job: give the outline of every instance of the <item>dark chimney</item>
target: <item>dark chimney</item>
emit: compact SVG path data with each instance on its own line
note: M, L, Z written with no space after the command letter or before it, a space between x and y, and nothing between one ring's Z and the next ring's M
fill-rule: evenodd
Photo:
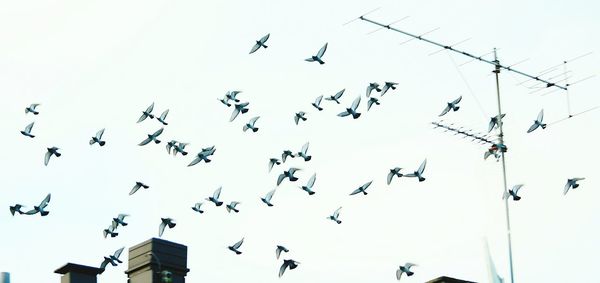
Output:
M128 276L128 283L162 283L162 277L170 277L172 283L184 283L186 274L190 271L187 267L187 247L183 245L156 238L152 238L129 249L129 255L128 270L125 272Z
M427 283L477 283L475 282L462 280L449 277L445 276L443 276L426 282Z
M97 283L97 275L103 272L103 270L99 268L70 263L68 263L54 272L58 274L62 274L61 283Z

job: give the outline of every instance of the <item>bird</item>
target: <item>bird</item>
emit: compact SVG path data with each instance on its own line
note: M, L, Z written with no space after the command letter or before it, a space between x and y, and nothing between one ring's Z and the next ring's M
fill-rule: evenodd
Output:
M58 152L59 148L55 147L50 147L52 148L47 148L47 152L45 154L44 161L44 165L47 166L49 162L51 157L54 155L57 157L60 157L61 155L62 154Z
M211 197L206 198L206 200L207 200L214 203L217 207L222 205L224 203L217 198L219 198L221 193L222 187L219 187L213 194Z
M288 171L284 171L282 174L280 174L277 180L277 185L279 186L284 179L288 177L291 182L294 182L298 180L298 178L292 175L297 171L301 169L291 167L293 168L288 169Z
M240 112L243 114L248 112L249 110L250 109L246 108L249 104L249 102L245 102L243 103L235 104L234 107L234 109L230 118L230 122L232 122L238 116Z
M118 214L118 216L117 217L112 219L112 225L116 227L115 228L119 226L117 225L126 226L129 224L124 221L125 217L130 216L127 214Z
M321 48L316 55L312 56L309 58L305 59L305 61L312 62L316 61L320 63L321 65L326 63L322 60L322 58L327 48L328 44L329 43L324 43L326 44L322 47Z
M103 230L104 239L105 238L110 235L111 239L119 235L117 234L119 233L115 232L115 225L110 225L109 227Z
M379 88L379 84L374 82L375 83L369 83L369 85L366 90L366 96L369 97L370 97L372 90L376 90L377 92L381 92L381 89Z
M295 158L295 155L289 150L284 150L282 154L282 160L285 164L287 157Z
M313 158L311 157L313 156L307 155L307 153L309 146L309 142L306 142L301 149L302 150L297 153L297 156L301 157L305 160L303 161L309 161Z
M185 148L189 143L186 143L178 142L178 144L173 147L173 153L176 157L177 153L181 153L184 157L185 156L189 153L184 150Z
M518 192L523 185L524 184L519 184L514 186L513 187L513 188L507 191L503 192L503 196L502 199L504 200L509 198L509 196L512 196L514 201L518 201L522 198L516 194L518 194Z
M117 266L118 264L116 263L122 263L122 262L119 258L124 249L124 247L123 247L115 251L113 255L106 257L105 255L104 260L101 264L100 269L103 270L104 270L109 263L113 266Z
M49 193L38 206L34 206L34 208L33 209L23 213L24 214L29 215L33 215L39 212L41 216L46 216L50 213L49 212L45 210L49 203L51 198L51 194Z
M226 205L226 208L229 213L232 211L236 212L234 213L239 213L239 209L236 208L237 205L241 203L240 202L234 201L230 202L232 203Z
M25 213L20 209L23 208L24 208L24 206L20 204L16 204L13 206L9 206L9 209L11 213L11 215L15 216L15 212L19 212L17 213L22 214Z
M279 245L277 245L276 249L275 253L276 251L276 258L279 259L280 255L283 252L287 252L285 253L289 252L289 248L288 250L286 247Z
M171 150L178 142L176 140L172 140L168 142L167 141L166 147L166 151L167 149L168 154L171 154Z
M411 263L407 263L403 266L399 266L399 268L396 272L396 276L397 280L400 280L403 273L407 273L405 274L410 277L411 276L415 273L411 271L410 272L410 268L418 265Z
M192 206L192 210L193 210L201 214L205 212L204 211L200 209L200 208L203 203L201 202L199 202L195 204L193 208Z
M317 97L313 103L310 104L318 110L318 111L322 111L323 109L324 108L320 107L320 104L323 98L323 95L321 95Z
M249 129L250 129L254 132L256 132L260 129L259 128L254 126L256 122L260 117L261 116L257 116L253 118L247 123L243 126L243 131L245 132Z
M462 97L461 95L460 97L451 102L448 102L446 107L444 109L441 114L439 114L440 117L445 115L446 114L451 110L456 112L457 111L459 110L460 106L458 106L458 103L461 101Z
M312 189L316 180L316 173L314 173L309 180L307 184L308 185L302 186L300 188L305 191L310 195L314 195L315 193Z
M382 97L385 93L386 94L389 89L395 90L398 83L392 82L385 82L385 84L382 89L381 92L380 96Z
M200 162L203 161L205 161L205 163L208 163L212 161L212 160L207 157L214 155L212 154L214 154L216 150L215 146L210 146L212 147L204 148L197 154L195 159L189 164L188 163L188 167L191 166L195 165Z
M165 227L174 228L176 225L175 220L171 218L161 218L161 222L159 226L159 236L160 238L163 234L165 229Z
M103 146L105 145L105 141L101 140L105 130L104 128L100 130L99 130L94 137L93 136L89 142L90 145L94 145L92 144L97 143L101 146Z
M271 200L275 192L275 189L274 189L270 191L264 196L266 197L261 198L262 202L263 202L268 205L267 206L271 207L274 205L271 202Z
M361 97L360 96L355 99L349 109L347 107L345 111L338 114L337 115L337 116L342 117L349 116L347 115L352 115L353 119L356 119L360 117L361 113L356 112L356 110L360 103L361 99Z
M569 190L570 188L575 189L579 187L579 184L577 184L578 181L585 180L585 178L571 178L570 180L569 178L564 188L563 195L567 195L566 194Z
M137 145L142 146L146 145L152 141L153 141L157 144L159 144L161 141L157 139L162 133L164 129L165 128L160 128L160 129L153 133L154 134L149 134L147 135L148 137Z
M300 120L305 121L308 119L305 117L306 113L302 111L295 113L294 120L296 125L298 125Z
M543 108L539 113L536 120L535 120L533 125L527 130L527 133L530 133L537 129L539 127L541 127L543 129L545 129L547 125L544 123L543 122L543 117L544 115Z
M237 242L233 245L232 246L228 246L228 249L234 252L238 255L242 254L242 253L239 249L243 243L244 239L243 237L241 240Z
M235 90L237 91L228 91L225 96L228 100L231 100L237 103L241 101L240 100L236 98L237 94L241 93L243 91L239 91Z
M335 210L333 214L328 217L328 219L329 219L336 222L337 224L341 224L342 222L339 218L340 211L342 207L339 207L339 208Z
M279 277L280 277L284 274L285 270L289 267L290 270L295 269L299 264L299 262L289 259L284 259L284 261L282 265L279 270Z
M165 122L165 120L169 112L169 109L168 109L161 113L161 114L157 119L159 122L166 126L169 123Z
M338 104L340 104L339 99L341 98L345 91L345 89L339 90L336 94L325 98L325 100L334 101Z
M418 177L419 182L425 181L426 177L425 179L422 175L425 169L426 163L427 163L427 159L425 159L417 170L412 173L406 174L403 176L408 177Z
M268 169L270 173L274 165L280 165L281 163L281 161L279 159L275 158L270 158L269 160L268 167Z
M504 118L506 114L502 114L498 116L491 117L490 120L488 127L488 133L492 131L495 128L499 126L499 120ZM497 118L501 117L500 118L500 119Z
M350 194L350 195L354 195L359 193L363 193L365 195L369 194L366 192L367 188L371 185L373 181L369 181L358 188L351 193Z
M255 52L262 47L266 49L269 46L265 45L265 44L268 39L269 39L270 33L260 38L262 39L257 40L249 53L250 54L254 53Z
M26 114L29 113L33 113L34 115L38 115L39 113L36 109L36 107L40 105L41 104L31 104L30 106L25 108L25 112Z
M132 195L140 189L140 188L147 189L149 188L149 186L141 182L137 181L131 190L129 194L130 195Z
M367 102L367 107L368 105L367 110L369 111L373 104L378 105L380 105L379 99L378 99L375 97L370 97L368 101Z
M396 167L392 169L390 169L390 171L387 175L387 183L389 186L394 176L396 176L399 178L403 176L405 176L399 171L403 168Z
M147 118L153 119L154 117L154 116L151 112L153 111L154 105L154 101L150 106L149 105L145 111L143 111L143 112L139 119L138 119L137 123L139 123L143 121Z
M28 137L33 138L36 136L31 134L32 128L34 124L34 122L28 124L23 131L20 131L20 133Z
M229 103L229 100L226 95L224 98L220 99L218 99L220 102L228 107L232 106L231 105L231 103Z

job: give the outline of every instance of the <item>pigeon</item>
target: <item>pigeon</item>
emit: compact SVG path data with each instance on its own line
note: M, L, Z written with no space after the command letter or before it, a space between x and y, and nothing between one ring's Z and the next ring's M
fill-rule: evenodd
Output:
M378 99L375 97L370 97L368 101L367 102L367 107L368 105L367 110L369 111L373 104L378 105L380 105L379 99Z
M322 111L323 109L324 108L320 107L320 104L323 98L323 95L322 95L318 97L317 97L313 103L310 104L318 110L318 111Z
M487 160L488 157L493 155L496 158L497 162L501 156L501 155L499 152L499 147L495 144L494 143L484 154L484 160Z
M137 123L139 123L143 121L147 118L153 119L154 117L154 115L150 113L152 112L154 107L154 103L152 103L143 113L138 120Z
M255 52L262 47L266 49L269 46L265 45L266 42L269 38L270 34L264 35L261 39L256 41L255 45L254 45L249 53L250 54L254 53Z
M171 154L171 150L178 142L176 140L173 140L169 141L166 145L166 147L168 154Z
M160 129L153 133L154 134L149 134L147 135L148 137L137 145L142 146L146 145L152 141L153 141L157 144L159 144L161 141L157 139L162 133L164 129L165 128L160 128Z
M34 122L28 124L23 131L20 131L22 135L32 138L36 137L34 136L36 135L32 135L31 132L32 128L34 124Z
M365 195L369 194L366 192L367 188L371 185L373 181L370 181L364 184L360 187L352 192L350 195L354 195L359 193L363 193Z
M266 197L261 198L262 202L263 202L268 205L267 206L271 207L274 205L271 202L271 200L275 192L275 189L270 191L264 196Z
M398 83L390 82L385 82L385 84L382 89L381 92L380 96L382 97L385 93L386 94L389 89L395 90Z
M284 274L285 270L289 267L290 270L295 269L299 264L299 262L289 259L285 259L282 265L279 270L279 277L280 277Z
M200 208L203 203L201 202L199 202L195 204L193 208L192 206L192 210L193 210L201 214L205 212L204 211L200 209Z
M275 158L270 158L269 161L268 165L269 171L270 173L274 165L280 165L281 163L281 161L279 159Z
M314 195L315 193L312 189L316 180L316 173L314 173L309 180L306 186L301 186L301 189L305 191L310 195Z
M230 122L232 122L237 117L240 112L243 114L248 112L249 110L250 109L246 108L249 104L249 102L243 102L245 103L236 104L234 105L234 109L230 118Z
M256 122L260 117L261 116L257 116L253 118L247 123L243 126L243 131L245 132L249 129L250 129L254 132L256 132L260 129L259 128L254 126Z
M226 205L226 208L229 213L232 211L236 212L234 213L239 213L239 209L236 209L236 206L241 203L240 202L234 201L233 200L230 204Z
M166 126L169 123L165 122L165 120L169 112L169 109L168 109L163 112L162 113L157 119L159 122Z
M543 117L544 115L543 108L539 113L536 120L535 120L533 125L527 130L527 133L530 133L537 129L539 127L541 127L543 129L545 129L547 125L544 123L543 122Z
M425 159L420 166L417 171L415 171L412 173L406 174L403 176L408 177L418 177L419 182L425 181L426 177L425 179L422 175L425 169L426 163L427 163L427 159Z
M288 156L292 158L295 158L295 155L289 150L284 150L282 154L282 161L285 163Z
M202 161L205 161L205 163L208 163L212 161L208 157L213 155L216 150L215 146L210 146L212 147L204 148L202 149L200 153L197 154L195 159L189 164L188 163L188 167L191 166L195 165Z
M173 152L176 157L177 153L181 153L184 157L185 156L189 153L184 150L185 148L189 143L183 143L179 142L178 144L173 147Z
M488 133L492 131L493 129L498 127L499 125L499 119L497 118L503 119L506 114L501 114L501 115L490 118L490 120L488 128Z
M337 224L341 224L342 222L339 218L340 211L342 207L339 207L338 209L334 211L334 213L330 216L327 218L329 219L336 222Z
M302 111L295 113L294 120L296 125L298 125L300 120L305 121L308 119L305 116L306 113Z
M45 154L44 161L44 165L47 166L49 162L52 155L56 155L54 156L59 157L61 156L61 153L58 153L59 148L55 147L50 147L52 148L47 148L47 152Z
M36 111L36 107L40 105L41 104L31 104L30 106L25 108L25 112L26 114L29 113L33 113L34 115L38 115L39 113L40 112Z
M48 205L50 201L51 197L51 194L48 194L44 199L38 206L34 206L34 209L28 211L23 214L29 215L33 215L39 212L41 216L46 216L50 213L49 212L44 210Z
M116 263L122 263L122 262L119 258L124 249L124 247L121 248L114 252L114 254L108 257L104 257L104 261L101 264L100 268L101 270L105 270L106 266L110 263L113 266L117 266L118 264Z
M460 107L458 104L461 101L462 97L461 95L460 97L455 100L451 102L448 102L446 107L445 108L439 116L443 116L449 112L450 110L454 111L458 111Z
M378 83L370 83L366 90L366 96L369 97L370 97L372 90L376 90L377 92L381 92L381 90Z
M236 98L237 94L241 93L243 91L228 91L225 96L228 100L231 100L237 103L241 101L240 100Z
M217 198L219 198L221 193L222 187L219 187L213 194L211 197L206 198L206 200L207 200L214 203L216 206L220 206L224 203Z
M277 185L279 186L284 179L288 177L291 182L294 182L298 180L298 178L292 175L297 171L301 169L295 168L291 168L287 171L285 171L281 174L279 176L277 180Z
M276 258L279 259L281 252L286 252L286 253L290 251L286 247L279 245L277 245L276 250Z
M329 97L326 97L325 100L334 101L338 104L340 104L339 99L341 98L345 91L345 89L342 89L334 95Z
M176 225L175 220L171 218L161 218L161 222L159 226L159 237L161 237L164 232L166 226L168 226L170 228L174 228Z
M321 65L326 63L322 60L322 58L327 48L328 44L329 43L325 43L325 45L320 49L316 55L309 58L305 59L305 61L312 62L316 61L320 63Z
M243 237L242 239L233 245L232 246L228 246L228 249L236 253L238 255L243 253L239 250L239 249L243 243L244 239Z
M94 145L92 144L97 143L101 146L103 146L105 145L105 141L101 140L105 130L104 128L100 130L99 130L94 137L93 136L89 142L90 145Z
M570 188L575 189L579 187L579 183L578 185L577 182L586 179L584 178L571 178L570 180L569 178L564 188L564 190L563 195L567 195L566 194L569 190Z
M391 169L387 176L387 183L389 186L394 176L398 177L399 178L403 176L403 174L399 171L403 168L396 167L392 169Z
M129 194L129 195L133 195L136 192L141 188L147 189L150 187L144 183L137 181L131 190Z
M518 194L518 192L523 185L524 184L519 184L514 186L513 187L513 188L509 190L504 192L503 195L502 199L504 200L510 198L508 197L512 196L514 201L518 201L522 198L516 194Z
M9 209L11 213L11 215L15 216L15 212L19 212L17 213L22 214L25 213L20 209L24 207L23 205L19 204L15 204L14 206L10 206Z
M346 108L346 109L347 110L336 115L340 117L342 117L349 116L347 115L352 115L353 118L356 119L360 117L361 113L356 112L356 110L360 103L361 99L361 98L359 95L353 102L350 108Z
M128 223L124 222L125 217L130 216L127 214L119 214L117 217L112 219L112 225L116 228L119 226L117 225L126 226L128 225Z
M399 268L396 272L396 276L397 280L400 280L403 273L407 273L405 274L410 277L411 276L415 273L409 270L413 266L418 266L415 264L411 263L407 263L403 266L399 266Z
M301 157L305 160L303 161L310 161L312 157L313 156L307 155L307 151L309 146L309 142L306 142L301 149L301 151L297 153L297 156Z
M231 103L229 103L229 100L226 95L224 98L220 99L218 99L219 101L228 107L232 106L231 105Z
M103 230L104 239L105 238L110 235L111 238L118 236L118 233L113 231L116 229L114 225L110 225L108 228Z

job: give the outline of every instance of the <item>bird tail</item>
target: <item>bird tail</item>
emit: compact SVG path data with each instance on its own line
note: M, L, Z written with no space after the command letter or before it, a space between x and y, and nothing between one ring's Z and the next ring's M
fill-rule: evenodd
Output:
M293 181L291 182L296 181L299 179L296 177L292 177L294 176L290 177L290 181Z
M182 154L184 156L185 156L189 153L187 152L183 151Z
M518 201L522 198L519 196L515 196L513 197L514 201Z
M307 156L303 159L306 161L310 161L312 158L312 156Z
M104 146L105 145L105 141L100 141L99 144L100 146Z
M574 189L578 188L579 186L579 184L573 184L572 187Z
M60 155L62 154L57 152L54 154L58 157L62 156Z
M105 230L103 231L104 237L105 238L106 238L108 234L107 230Z
M540 127L541 125L542 129L545 129L547 125L548 124L541 124Z
M94 138L93 140L92 138L89 142L90 145L93 145L95 142Z
M176 223L170 223L168 224L169 228L174 228L176 225Z
M36 111L31 112L35 115L38 115L40 113Z
M360 117L361 115L361 113L353 113L352 115L354 120L355 119L356 119Z
M114 232L112 233L111 234L112 239L113 238L119 235L117 234L119 233Z
M242 254L242 252L240 251L236 251L234 252L238 255Z
M155 144L159 144L161 141L157 139L154 140Z
M320 59L317 59L318 63L319 61L319 64L323 65L321 64L325 64L325 62Z
M338 224L341 224L343 222L340 220L336 220L337 225Z
M309 191L308 193L309 195L313 195L316 193L313 191Z
M367 192L363 190L362 193L365 195L369 194Z
M50 213L47 211L42 211L40 212L41 216L46 216Z
M420 177L418 178L419 182L422 182L426 180L426 178L422 177Z
M259 128L256 127L252 129L254 131L252 132L257 132Z
M220 206L224 203L221 201L217 201L219 202L215 202L216 206Z
M243 114L247 113L249 109L245 108L241 110L242 115Z
M411 271L406 271L407 276L411 276L415 273Z
M458 111L460 108L460 106L455 106L454 108L453 106L453 111Z

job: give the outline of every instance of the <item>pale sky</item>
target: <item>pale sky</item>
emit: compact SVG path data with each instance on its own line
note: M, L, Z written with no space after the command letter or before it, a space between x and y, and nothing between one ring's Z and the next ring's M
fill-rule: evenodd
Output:
M387 30L365 35L378 27L359 21L343 26L347 21L377 7L382 8L368 17L385 23L411 16L394 26L417 34L440 27L427 37L448 44L472 38L456 47L474 54L485 54L497 46L500 60L507 65L531 59L514 67L533 74L584 53L595 52L567 65L571 82L599 72L598 4L591 1L214 1L42 1L32 2L0 1L0 91L2 146L0 153L0 201L3 236L0 242L0 271L10 272L13 282L60 282L54 270L68 262L99 266L104 256L157 236L161 216L175 218L178 226L165 232L163 239L188 245L188 282L395 282L395 269L406 262L416 262L415 275L402 281L422 282L444 275L479 282L487 282L482 239L487 236L498 272L509 279L500 162L482 160L486 147L431 127L446 103L462 95L461 109L444 116L446 122L485 132L489 118L496 115L495 81L489 65L475 62L459 67L467 58L442 52L428 56L439 49L416 40L400 45L408 37ZM566 92L530 94L518 75L503 72L500 77L505 125L509 185L524 183L521 202L511 202L515 282L593 282L600 245L600 194L597 168L600 109L552 125L567 115ZM597 77L569 88L573 114L600 105ZM154 101L156 114L170 108L161 145L136 146L146 135L162 127L155 119L136 124L139 114ZM386 95L367 113L364 91L369 82L398 81L398 89ZM243 90L239 98L250 103L250 111L229 123L230 110L216 100L229 90ZM221 185L223 201L240 201L240 214L228 214L225 209L206 202L201 216L189 208L207 197ZM309 140L311 162L293 159L267 173L267 161L287 149L297 151ZM49 217L10 215L7 207L16 203L35 206L50 192ZM298 183L283 182L275 194L272 208L266 207L259 199L274 188L277 175L291 166L301 168ZM406 177L385 185L387 171L396 166L414 171L426 157L425 183ZM284 256L302 262L298 268L277 278L280 264L273 254L278 243L292 250ZM103 239L102 231L118 213L130 214L128 227L119 227L117 238ZM123 265L108 268L98 282L126 282L127 253L122 254ZM212 144L217 147L212 163L186 167L195 153ZM171 138L190 143L188 157L167 155L164 145ZM346 91L339 106L323 100L321 113L310 105L318 95L331 96L344 87ZM359 120L335 116L362 94ZM548 127L529 134L525 132L543 107ZM330 43L322 65L303 61L314 54L326 42ZM563 185L571 177L586 177L579 188L562 196ZM57 146L63 155L44 167L43 155L48 147ZM270 32L269 47L248 55L255 40ZM106 147L89 146L88 139L104 127ZM316 171L315 196L297 189ZM241 132L243 124L259 114L258 133ZM368 195L348 196L353 189L373 179ZM225 248L242 238L246 239L238 257ZM127 195L136 180L146 182L151 188ZM306 111L308 120L296 127L292 119L296 111ZM325 218L341 205L341 226ZM38 116L25 115L24 108L32 103L40 103ZM33 140L18 133L34 120Z

